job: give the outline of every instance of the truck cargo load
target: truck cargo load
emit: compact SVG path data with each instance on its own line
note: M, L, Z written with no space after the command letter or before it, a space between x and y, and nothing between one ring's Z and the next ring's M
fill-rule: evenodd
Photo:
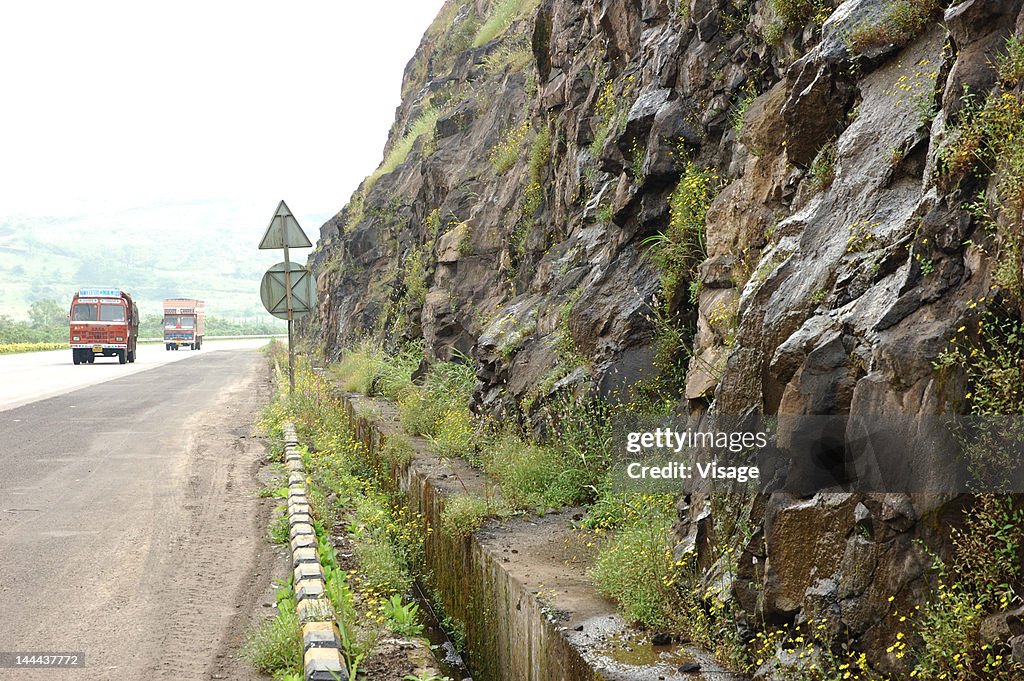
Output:
M200 350L205 333L205 309L203 300L179 298L164 299L163 337L166 351L177 350L181 347L186 346L193 350Z
M83 288L74 294L69 315L70 321L70 344L75 365L86 363L92 364L97 356L118 357L119 363L134 362L136 357L139 322L138 308L128 293L116 288Z

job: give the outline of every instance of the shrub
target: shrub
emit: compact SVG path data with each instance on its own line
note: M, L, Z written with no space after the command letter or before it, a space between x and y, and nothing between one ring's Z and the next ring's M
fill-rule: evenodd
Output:
M941 353L935 363L936 368L959 367L965 372L971 390L965 395L970 405L970 413L978 416L1001 415L1014 415L1024 413L1024 383L1021 379L1021 368L1024 364L1024 323L993 307L983 311L976 322L968 322L959 327L950 342L950 347ZM983 304L985 299L971 305Z
M672 553L676 543L672 530L675 514L663 508L656 508L635 522L623 527L601 548L591 573L599 591L617 602L627 620L660 630L675 630L688 615L680 598L679 585L683 563L675 560Z
M934 567L938 575L938 586L933 596L923 607L915 619L916 631L925 644L917 654L913 678L963 680L983 678L995 681L1008 681L1021 678L1024 666L1014 661L1005 646L983 642L980 635L981 624L987 613L1007 610L1011 604L1019 601L1024 573L1024 512L1011 496L980 495L967 513L963 529L952 531L953 555L949 564L936 560Z
M900 46L905 45L922 33L929 23L937 19L941 8L938 0L897 0L888 4L884 14L877 24L859 26L853 29L848 38L851 50L855 52L860 52L870 47L894 44Z
M501 482L502 496L516 509L541 509L573 505L583 502L587 494L586 485L592 484L594 472L586 469L580 460L570 460L565 451L555 446L531 444L510 433L504 433L489 449L489 454L484 466L487 471Z
M667 306L675 299L679 287L687 284L695 275L697 266L706 258L706 217L708 209L718 190L718 180L713 172L699 167L691 161L686 167L669 200L670 217L668 229L643 241L650 246L653 261L661 271L661 298Z
M482 525L484 521L491 513L491 508L487 501L478 497L466 495L456 495L447 499L441 515L441 530L446 536L456 539L460 539L468 536Z
M531 129L531 125L528 121L509 129L502 136L501 140L490 150L489 159L493 170L496 175L504 174L516 164L522 144Z
M361 591L378 596L386 596L397 593L405 593L411 586L412 580L407 570L389 543L372 539L358 539L355 544L355 553L359 568L359 583Z
M997 56L994 63L1001 84L1004 88L1013 89L1024 80L1024 41L1014 35L1008 38L1005 45L1005 52Z
M801 27L812 21L816 25L821 25L830 15L834 3L824 0L771 0L771 6L781 21L783 25L778 31L779 36L785 27Z

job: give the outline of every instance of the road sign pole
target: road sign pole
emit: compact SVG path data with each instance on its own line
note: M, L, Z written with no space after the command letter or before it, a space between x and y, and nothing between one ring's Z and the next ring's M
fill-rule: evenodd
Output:
M287 301L288 338L289 354L289 374L290 396L294 396L295 384L294 375L295 359L293 337L293 310L291 277L288 245L286 242L284 246L285 278L285 285ZM285 229L284 217L282 217L282 229Z
M281 200L259 246L260 250L283 248L285 260L267 271L261 284L261 297L265 307L274 316L287 319L288 327L289 381L290 395L294 395L295 385L294 373L295 367L295 356L293 323L295 319L311 312L315 301L314 285L309 268L296 266L297 284L304 289L298 293L292 291L292 265L289 254L289 247L307 248L313 246L285 202ZM279 276L283 273L284 292L281 296ZM283 301L285 305L284 311L279 307Z

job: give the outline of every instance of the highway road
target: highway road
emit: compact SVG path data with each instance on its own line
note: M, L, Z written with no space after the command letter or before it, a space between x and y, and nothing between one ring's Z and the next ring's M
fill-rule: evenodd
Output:
M235 657L248 628L265 613L271 579L281 573L279 556L264 539L272 501L257 498L264 448L252 427L269 394L269 369L257 347L266 341L208 343L199 352L166 352L161 345L142 348L134 366L101 360L92 365L72 366L70 351L0 357L0 652L85 652L84 669L21 671L0 668L1 679L264 679Z
M244 340L205 341L200 351L181 350L167 352L162 344L139 344L137 362L120 366L116 358L97 357L94 364L73 366L71 349L53 351L0 355L0 411L44 398L66 393L76 389L112 380L174 362L192 359L214 351L252 349L268 344L267 339L248 339Z

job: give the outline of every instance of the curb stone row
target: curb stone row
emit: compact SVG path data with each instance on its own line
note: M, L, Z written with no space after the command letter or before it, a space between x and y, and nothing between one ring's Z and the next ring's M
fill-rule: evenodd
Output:
M283 428L285 444L285 462L289 475L289 490L287 500L287 513L297 614L302 625L304 681L348 681L349 676L341 651L341 636L331 604L326 594L325 575L318 556L317 542L305 488L306 479L302 458L297 449L298 445L297 435L293 424L287 422Z

